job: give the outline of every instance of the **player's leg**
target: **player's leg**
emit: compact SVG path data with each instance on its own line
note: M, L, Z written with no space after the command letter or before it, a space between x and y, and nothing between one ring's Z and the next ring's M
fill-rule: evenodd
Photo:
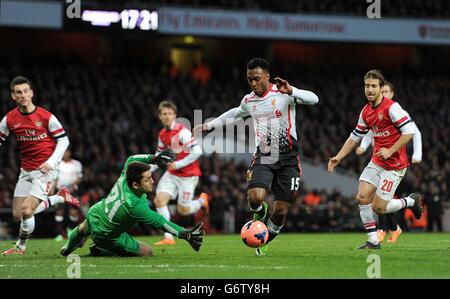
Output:
M17 254L21 254L25 253L26 248L26 244L28 240L33 232L35 228L35 223L34 212L39 203L39 199L31 195L24 200L21 209L21 220L18 240L15 245L15 246L10 249L3 252L3 255Z
M267 221L267 226L269 234L267 243L256 249L256 255L266 255L269 244L272 240L278 236L285 223L288 212L292 202L296 199L297 193L300 187L301 181L301 174L297 159L295 156L294 158L286 160L275 165L273 165L274 177L272 185L272 189L275 197L273 213Z
M65 204L75 208L80 208L80 204L78 199L72 195L70 193L68 189L64 187L63 187L55 194L50 196L49 195L47 199L41 201L41 202L37 208L35 214L37 214L49 208L59 204Z
M21 210L23 203L27 197L30 193L32 185L32 181L29 176L29 172L25 171L22 168L14 191L13 198L12 209L13 207L13 218L15 222L21 222Z
M56 181L59 170L53 169L44 175L40 170L35 170L29 173L33 180L33 184L37 186L40 190L44 190L46 196L41 199L40 205L36 208L35 215L45 210L58 204L66 204L72 206L76 208L80 208L80 204L77 198L71 195L68 189L64 187L59 190L56 194L53 194L55 189L54 185Z
M280 232L286 221L287 215L289 210L291 206L291 203L286 201L280 200L275 200L274 203L274 208L273 213L270 217L267 222L267 226L269 233L269 237L267 243L271 242L273 239L277 237Z
M249 207L252 212L254 212L254 220L258 220L263 222L267 222L268 212L269 206L264 200L268 191L271 187L272 181L274 176L273 171L271 165L265 164L253 164L247 172L247 180L248 184L247 191L247 198Z
M171 217L170 212L168 206L169 201L175 198L177 194L177 186L175 182L176 177L167 171L166 171L158 183L156 191L156 196L154 200L154 204L157 212L165 218L166 220L170 221ZM155 243L156 246L163 245L172 245L176 243L173 237L170 233L164 233L164 238L160 241Z
M177 212L181 215L185 216L197 213L201 208L207 209L209 206L209 197L206 193L202 193L198 198L194 199L194 193L199 181L199 177L187 177L185 178L178 178L177 183L178 189Z
M93 237L94 242L94 246L90 247L90 256L118 256L125 257L148 256L153 256L153 249L148 245L135 239L127 233L124 233L118 237L112 240L103 239L101 238Z
M13 216L16 221L20 221L19 234L19 239L15 245L11 248L3 252L2 251L2 255L19 254L24 254L26 247L25 242L30 236L33 231L35 226L34 217L26 216L26 219L23 218L23 211L27 215L32 214L35 208L34 204L38 204L40 201L33 203L33 199L28 199L32 186L32 179L29 172L22 169L17 183L14 191L13 204Z
M368 248L372 248L376 249L379 248L379 242L377 232L376 222L372 207L372 200L376 192L376 188L373 184L366 181L361 180L359 184L358 191L356 198L359 208L360 212L360 216L368 237L368 241L364 244L357 248L363 249Z
M392 171L382 170L380 173L380 184L377 186L376 193L373 200L373 208L376 213L380 214L389 213L393 213L407 207L411 208L416 219L420 219L422 212L421 202L419 193L413 193L405 197L397 199L393 198L396 190L402 179L406 171L406 169L398 171Z
M20 222L21 218L21 208L26 198L26 196L24 197L13 197L12 210L14 222Z
M87 238L90 234L91 229L89 223L87 219L86 218L83 222L72 230L70 232L68 235L68 240L61 250L61 255L66 256L73 252L74 250L83 246Z
M22 197L13 197L12 208L13 221L13 225L11 233L12 236L18 235L20 225L21 217L21 208L25 199L26 199L26 196Z
M57 170L51 170L47 173L43 173L39 170L34 170L28 173L28 181L32 180L31 181L31 189L21 208L21 214L22 218L20 230L18 243L18 247L25 250L27 241L30 237L35 227L35 222L34 215L38 206L39 206L40 202L47 199L49 194L56 179L57 174Z
M35 223L34 212L40 202L40 199L30 194L25 200L22 206L21 211L22 218L21 222L18 242L17 244L22 250L26 250L26 244L28 240L33 232L35 228Z
M389 243L395 243L402 232L401 228L397 223L394 212L393 213L389 212L388 206L393 199L395 193L404 175L405 175L406 169L396 171L389 171L383 170L381 173L381 183L378 187L373 201L374 205L374 210L378 213L386 213L384 217L387 219L387 223L389 227L390 233L390 237L388 240ZM398 203L405 202L403 201L395 202L393 206L398 206Z
M365 167L359 179L359 183L358 192L356 198L359 208L360 212L360 216L368 237L368 241L362 245L357 248L360 249L372 248L376 249L380 248L377 233L376 221L374 216L372 203L376 192L377 187L380 182L380 175L381 169L371 162Z

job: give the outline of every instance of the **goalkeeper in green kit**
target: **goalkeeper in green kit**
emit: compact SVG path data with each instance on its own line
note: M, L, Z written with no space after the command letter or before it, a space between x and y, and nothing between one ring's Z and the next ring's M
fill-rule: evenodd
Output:
M86 219L69 234L67 242L61 250L61 255L66 256L83 245L89 235L95 244L91 248L91 255L100 256L151 256L153 252L152 248L146 244L135 239L125 232L139 222L147 224L156 229L161 229L187 241L195 251L199 250L202 243L202 237L204 233L201 222L189 230L172 223L156 212L150 209L146 194L152 191L154 182L151 177L150 164L156 164L161 168L165 169L168 163L173 162L176 158L176 153L169 149L163 151L156 155L135 155L128 158L121 174L107 197L94 205L89 210Z

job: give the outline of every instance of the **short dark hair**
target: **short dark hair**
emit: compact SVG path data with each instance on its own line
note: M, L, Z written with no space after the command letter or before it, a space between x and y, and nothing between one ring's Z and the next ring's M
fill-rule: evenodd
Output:
M23 84L27 84L32 88L31 82L25 77L23 76L17 76L12 80L10 84L10 89L12 93L14 91L14 87L17 85Z
M165 101L160 102L158 108L158 113L160 114L163 108L168 108L173 110L176 115L177 113L177 107L173 102L165 100Z
M126 172L126 180L129 187L132 188L132 183L135 182L140 183L141 180L144 172L150 170L150 165L145 163L139 162L133 162L128 165Z
M364 77L364 80L369 79L378 79L380 87L385 86L383 85L387 82L386 81L383 75L380 70L375 69L371 69L373 70L368 71Z
M392 93L393 91L394 93L394 85L391 83L387 81L386 81L384 85L390 86L389 87Z
M260 68L268 72L270 71L270 66L269 62L265 59L261 58L254 58L247 62L247 69L250 70L254 69L259 67Z

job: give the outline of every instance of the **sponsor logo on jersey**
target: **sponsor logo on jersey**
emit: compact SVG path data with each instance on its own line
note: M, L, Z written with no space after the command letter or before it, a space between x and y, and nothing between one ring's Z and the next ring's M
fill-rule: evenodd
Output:
M39 141L43 140L47 137L47 133L43 133L37 136L29 136L17 135L17 140L20 141Z
M387 129L386 131L381 131L375 132L374 130L374 137L386 137L390 135L390 133Z

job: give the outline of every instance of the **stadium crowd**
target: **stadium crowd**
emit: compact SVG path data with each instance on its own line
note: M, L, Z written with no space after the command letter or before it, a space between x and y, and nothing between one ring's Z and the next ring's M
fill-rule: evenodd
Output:
M157 136L160 127L156 107L161 100L170 99L179 106L178 116L193 120L193 109L202 109L203 119L216 116L237 105L248 90L244 74L244 64L222 60L206 66L210 71L210 76L200 80L195 76L174 71L173 66L163 63L151 67L127 65L101 66L88 65L75 58L59 58L53 55L51 59L42 58L36 64L19 57L0 63L0 114L3 115L16 105L10 100L9 83L13 75L22 74L30 78L34 84L36 104L52 111L62 122L70 139L74 158L80 160L84 167L84 176L79 190L81 202L87 206L101 199L114 183L127 156L136 153L152 153L156 150ZM424 193L430 216L441 215L448 202L447 196L450 185L450 108L444 104L450 89L450 79L443 70L433 69L432 73L423 68L402 68L391 71L385 71L385 75L395 86L397 100L411 115L422 132L423 146L423 162L410 168L399 189L399 196L416 190ZM287 79L295 86L315 91L321 100L318 106L297 108L297 117L301 154L324 168L330 156L338 150L356 124L357 116L365 101L362 80L365 70L343 65L310 66L273 62L273 73ZM237 231L250 216L245 197L247 164L210 155L201 157L202 175L197 192L208 192L212 197L209 220L210 230L220 232ZM336 191L331 194L321 190L303 190L290 212L285 231L362 231L356 202ZM11 207L11 195L15 185L20 165L14 138L9 137L7 144L1 146L0 209ZM351 155L341 163L343 168L358 175L368 161L370 154L360 157ZM7 234L5 220L0 230ZM229 215L234 215L234 223L229 224ZM299 76L297 69L303 70ZM159 172L155 175L157 183Z

